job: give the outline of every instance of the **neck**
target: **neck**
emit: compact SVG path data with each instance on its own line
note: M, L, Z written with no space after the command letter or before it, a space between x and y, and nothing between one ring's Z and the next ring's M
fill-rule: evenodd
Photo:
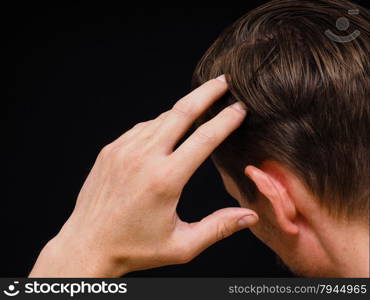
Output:
M334 221L323 226L321 225L317 232L320 242L322 250L328 261L328 265L330 266L332 276L339 277L369 277L369 226L368 222L362 222L354 223L343 221Z

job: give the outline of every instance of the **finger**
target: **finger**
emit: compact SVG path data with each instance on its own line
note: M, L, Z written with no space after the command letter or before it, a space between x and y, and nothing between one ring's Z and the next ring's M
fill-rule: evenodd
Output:
M217 79L213 79L205 83L181 99L175 104L166 118L161 125L156 140L160 145L165 146L167 151L171 151L177 142L186 132L199 116L227 91L228 88L223 76Z
M166 119L169 114L170 110L168 110L160 114L157 118L157 119L162 121Z
M231 207L218 210L200 221L192 224L191 228L183 238L187 244L194 246L191 249L192 253L190 255L194 257L213 244L233 234L238 231L254 225L258 222L258 215L252 210L244 208L235 207Z
M114 141L115 144L120 144L125 142L129 139L134 136L137 136L140 131L147 126L149 122L151 122L151 120L149 121L142 122L135 124L132 128L125 132Z
M165 111L159 115L154 119L150 120L146 122L145 123L146 126L143 126L140 131L141 132L136 132L137 134L142 133L144 133L144 135L151 135L152 131L153 133L167 117L169 113L169 111Z
M166 112L161 113L157 118L149 121L147 126L140 131L137 136L137 140L140 141L146 140L149 138L151 138L156 135L156 132L163 122L167 117L169 115L169 111L164 111Z
M155 119L144 122L142 122L138 123L129 130L127 131L116 140L116 143L119 144L123 142L125 142L129 139L133 137L135 137L139 138L140 136L144 131L145 128L146 130L146 135L150 134L155 131L163 120L168 116L169 112L170 111L166 111L162 113Z
M181 183L185 184L195 171L214 150L217 146L231 134L234 130L240 126L246 115L246 109L243 103L237 102L224 109L212 119L202 125L182 144L170 155L170 163L176 170L177 180L181 181ZM180 168L177 166L183 166Z

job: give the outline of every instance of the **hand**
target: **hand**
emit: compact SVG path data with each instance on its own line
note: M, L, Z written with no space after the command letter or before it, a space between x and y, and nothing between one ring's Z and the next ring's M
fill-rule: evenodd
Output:
M173 264L187 263L209 246L239 230L255 224L258 219L256 213L248 209L236 207L225 208L217 211L198 222L190 223L183 222L175 212L183 187L198 167L227 136L241 124L247 112L239 103L226 108L211 120L201 126L182 144L173 152L174 147L196 119L215 101L227 91L227 84L222 77L207 82L177 102L172 108L155 119L138 124L109 145L105 146L98 156L94 165L79 194L74 211L61 230L43 249L30 275L32 277L111 277L120 276L128 272Z

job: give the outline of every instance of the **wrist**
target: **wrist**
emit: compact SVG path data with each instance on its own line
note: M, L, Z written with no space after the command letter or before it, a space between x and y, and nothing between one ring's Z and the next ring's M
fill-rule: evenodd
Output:
M42 250L29 277L119 277L129 272L129 271L123 259L119 260L111 255L106 251L88 245L80 240L75 240L67 237L60 232L58 235L48 242Z

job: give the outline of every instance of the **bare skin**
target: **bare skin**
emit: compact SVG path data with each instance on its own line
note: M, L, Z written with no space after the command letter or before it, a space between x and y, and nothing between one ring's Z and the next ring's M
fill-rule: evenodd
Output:
M245 167L245 174L255 183L258 190L257 201L249 202L241 196L240 192L235 183L225 172L219 169L227 190L242 206L255 210L259 216L259 223L251 228L252 232L273 250L292 271L298 275L306 277L369 277L369 218L353 218L336 217L330 214L308 190L295 173L277 162L267 161L258 168L250 166Z
M73 212L58 234L43 248L29 277L117 277L132 271L188 262L209 246L241 229L247 228L259 222L257 214L251 209L235 207L221 209L199 221L194 223L186 223L177 216L176 209L182 189L194 172L221 142L233 131L240 126L246 114L246 108L240 103L227 107L218 115L200 127L181 145L173 152L174 146L199 116L228 90L224 77L220 77L209 81L178 101L172 108L155 119L138 124L102 150L80 192Z

